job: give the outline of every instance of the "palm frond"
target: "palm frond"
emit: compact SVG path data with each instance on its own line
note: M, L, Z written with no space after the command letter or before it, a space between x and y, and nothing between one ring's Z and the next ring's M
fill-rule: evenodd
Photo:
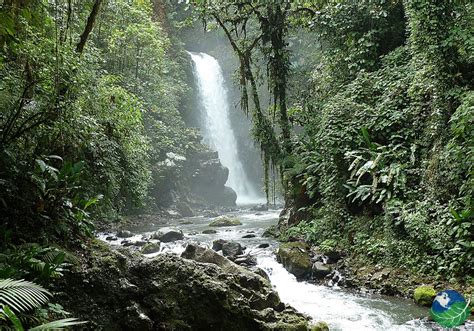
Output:
M54 321L29 329L29 331L58 330L64 329L65 327L88 323L85 321L80 321L79 322L77 318L67 318L63 319Z
M15 280L7 278L8 279L0 279L0 304L7 305L17 312L23 312L40 306L49 301L48 296L52 295L44 288L34 283L23 280Z

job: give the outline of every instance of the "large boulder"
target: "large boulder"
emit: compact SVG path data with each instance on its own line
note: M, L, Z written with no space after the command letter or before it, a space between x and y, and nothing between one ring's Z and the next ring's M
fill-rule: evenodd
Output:
M165 228L167 229L162 229L159 231L153 234L152 239L157 239L162 242L166 243L184 239L184 235L182 231L178 229L174 228Z
M88 330L309 330L308 319L281 302L269 283L262 277L234 264L224 257L220 256L222 262L234 266L234 272L229 272L229 268L223 267L213 263L202 263L169 254L161 254L154 258L146 258L125 248L115 251L102 247L93 247L90 252L80 253L88 257L72 272L67 274L57 282L58 298L67 310L80 319L90 321L82 328ZM210 254L220 255L204 247L201 252L194 245L196 258ZM128 284L124 289L123 284Z
M226 216L220 216L216 218L210 223L209 224L210 227L220 227L235 226L242 225L242 224L237 218Z
M277 259L288 271L294 275L299 279L307 278L311 275L312 271L312 264L309 253L309 247L306 243L300 242L289 242L280 244L277 254Z
M241 244L237 242L231 241L229 242L227 242L222 245L222 253L223 255L232 259L234 259L237 255L241 255L243 252L243 250Z

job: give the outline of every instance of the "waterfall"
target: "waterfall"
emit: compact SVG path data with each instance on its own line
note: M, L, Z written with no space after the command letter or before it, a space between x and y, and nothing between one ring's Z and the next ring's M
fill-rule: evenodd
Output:
M254 203L263 199L249 180L238 155L238 147L234 132L229 117L229 105L225 83L221 68L217 60L213 57L204 53L189 53L194 64L194 72L196 79L200 99L203 109L202 114L201 129L205 143L218 152L221 163L229 169L229 176L226 185L234 189L237 194L237 204L243 204Z

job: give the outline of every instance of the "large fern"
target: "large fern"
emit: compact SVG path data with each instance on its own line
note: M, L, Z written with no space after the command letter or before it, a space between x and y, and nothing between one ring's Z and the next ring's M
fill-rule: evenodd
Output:
M6 305L18 312L22 312L37 308L49 301L48 296L51 296L50 292L38 285L24 280L14 280L9 278L7 279L0 279L0 305Z

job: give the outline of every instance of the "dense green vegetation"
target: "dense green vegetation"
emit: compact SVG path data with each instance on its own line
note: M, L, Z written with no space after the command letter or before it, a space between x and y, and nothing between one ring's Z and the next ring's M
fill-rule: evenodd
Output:
M183 65L184 52L178 47L172 47L170 37L157 20L151 3L146 1L0 1L0 203L1 233L0 278L26 279L45 285L53 278L60 277L62 269L70 264L67 253L50 245L69 247L79 244L92 234L94 227L92 219L109 218L162 203L160 194L163 189L163 172L171 184L179 175L184 162L176 162L171 168L164 165L168 152L182 157L202 148L194 130L186 128L179 112L180 103L187 90ZM22 320L27 326L65 314L53 305L44 312L39 311L35 320ZM16 309L17 313L27 309Z
M410 0L404 1L309 3L254 4L240 1L201 5L200 14L223 29L240 60L241 86L243 93L242 108L248 110L248 95L253 95L253 116L256 138L264 153L266 161L278 167L283 176L287 207L292 207L287 235L301 235L315 244L331 245L350 250L367 262L404 268L428 275L465 282L472 269L473 249L473 108L473 8L471 4L436 1ZM260 103L255 81L260 74L262 65L267 67L265 78L273 98L268 111ZM304 133L289 138L286 127L291 122L304 128ZM311 37L318 41L319 47L307 47Z

